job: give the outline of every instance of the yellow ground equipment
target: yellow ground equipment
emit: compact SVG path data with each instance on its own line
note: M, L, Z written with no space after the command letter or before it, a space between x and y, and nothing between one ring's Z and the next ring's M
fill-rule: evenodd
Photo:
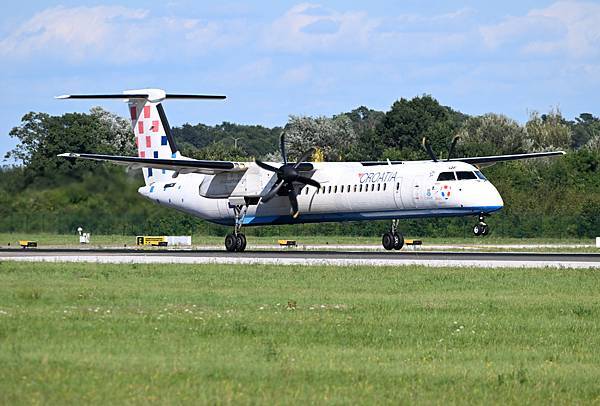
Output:
M168 240L166 236L137 236L136 239L136 243L137 245L148 246L148 245L153 246L167 246L168 244Z
M37 245L37 241L21 240L19 240L19 244L23 249L30 248L36 248L38 244Z
M294 240L290 240L280 239L282 240L278 240L278 244L283 247L295 247L297 246L297 242Z
M406 246L410 246L413 250L420 248L422 246L423 242L424 241L420 240L407 239L403 242Z

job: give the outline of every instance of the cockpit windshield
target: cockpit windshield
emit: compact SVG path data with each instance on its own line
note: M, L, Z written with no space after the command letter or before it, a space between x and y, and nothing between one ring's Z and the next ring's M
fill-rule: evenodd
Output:
M437 181L452 181L456 180L455 177L454 172L441 172L438 177Z
M470 180L477 179L477 177L473 172L469 171L458 171L456 172L458 180Z
M455 172L441 172L438 176L437 181L444 181L467 180L476 180L478 179L483 180L487 180L483 174L479 171L471 172L473 171L459 171Z
M487 178L479 171L475 171L476 176L480 179L483 180L487 180Z

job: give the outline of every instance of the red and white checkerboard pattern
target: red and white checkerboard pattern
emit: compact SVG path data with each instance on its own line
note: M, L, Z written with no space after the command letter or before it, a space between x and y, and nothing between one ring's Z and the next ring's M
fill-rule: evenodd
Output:
M172 153L167 141L165 132L159 116L156 103L140 101L133 101L129 103L130 115L139 157L144 158L163 158L167 159L172 158ZM170 176L167 171L159 170L149 170L144 168L143 172L148 184L161 175L166 175Z

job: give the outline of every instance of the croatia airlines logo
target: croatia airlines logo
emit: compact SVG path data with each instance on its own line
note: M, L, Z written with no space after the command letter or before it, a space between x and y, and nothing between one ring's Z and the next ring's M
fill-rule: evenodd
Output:
M361 184L366 183L391 182L396 180L397 172L371 172L367 173L358 173L359 181Z
M441 197L447 200L448 200L451 194L451 186L447 185L443 185L440 189L440 191Z

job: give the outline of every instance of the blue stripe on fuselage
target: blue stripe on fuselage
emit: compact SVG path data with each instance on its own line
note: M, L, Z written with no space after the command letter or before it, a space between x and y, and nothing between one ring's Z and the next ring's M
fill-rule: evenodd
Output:
M290 215L272 216L246 216L244 219L244 225L250 226L257 225L276 225L327 222L335 222L354 221L419 218L448 217L466 216L483 213L487 214L501 209L503 206L480 206L476 207L460 208L399 210L380 212L358 212L336 213L324 213L320 214L312 213L300 213L299 218L294 218ZM234 218L225 218L227 219L210 220L216 223L224 225L234 225Z

